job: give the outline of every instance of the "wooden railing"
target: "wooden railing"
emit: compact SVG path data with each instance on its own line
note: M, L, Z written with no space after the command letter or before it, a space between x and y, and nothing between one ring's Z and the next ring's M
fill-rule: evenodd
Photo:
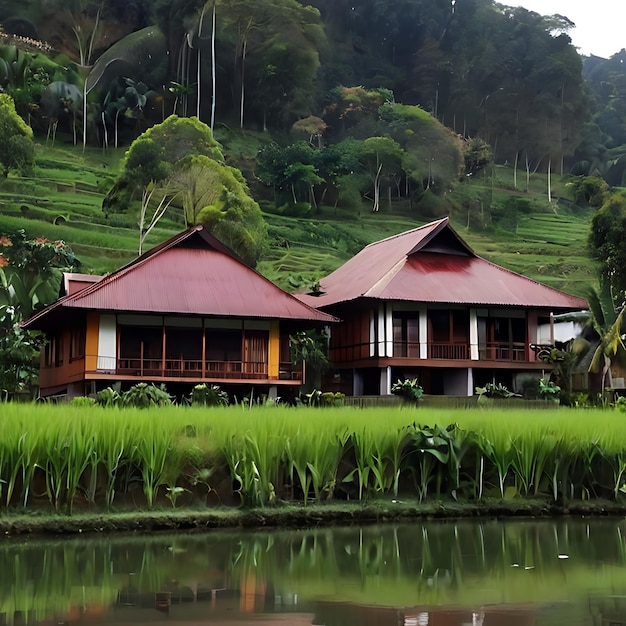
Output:
M508 361L517 362L527 362L528 358L525 344L520 342L505 343L497 342L492 342L480 347L479 352L479 359L482 360Z
M141 377L155 377L206 378L239 380L244 379L268 379L268 364L264 362L222 361L211 360L204 362L204 371L202 360L176 359L154 359L122 358L117 361L117 374ZM289 363L281 363L279 367L279 379L302 380L302 370Z
M459 360L468 360L470 352L468 344L464 343L428 343L428 354L429 358L434 359Z

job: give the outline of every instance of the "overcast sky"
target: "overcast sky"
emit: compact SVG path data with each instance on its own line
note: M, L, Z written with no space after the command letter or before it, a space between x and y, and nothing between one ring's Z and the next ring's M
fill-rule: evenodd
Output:
M576 28L569 32L573 44L579 48L579 53L587 55L592 54L606 58L626 47L626 0L498 0L503 4L511 6L522 6L543 15L561 14L567 17L576 24Z

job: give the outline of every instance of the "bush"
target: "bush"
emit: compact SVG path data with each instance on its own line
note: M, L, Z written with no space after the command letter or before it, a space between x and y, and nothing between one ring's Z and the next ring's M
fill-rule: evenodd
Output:
M96 404L96 399L89 397L79 396L72 398L71 402L70 402L72 406L79 407L85 407L92 406Z
M111 387L109 387L100 391L96 395L96 401L98 405L107 407L118 406L120 405L121 397L120 393L116 390Z
M416 378L410 379L398 380L392 385L391 390L392 394L402 396L408 400L417 401L423 396L423 390Z
M121 405L127 407L144 408L148 408L156 406L166 406L172 404L172 399L166 391L165 384L157 388L154 384L140 383L136 383L128 391L121 393Z
M229 402L228 394L217 385L198 384L193 389L191 395L191 402L192 406L227 406Z

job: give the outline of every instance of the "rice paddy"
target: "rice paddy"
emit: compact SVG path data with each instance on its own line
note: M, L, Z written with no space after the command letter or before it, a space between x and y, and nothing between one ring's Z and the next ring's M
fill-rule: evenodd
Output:
M486 497L507 498L541 497L558 502L604 498L620 499L626 491L626 420L620 411L595 409L527 410L440 410L416 407L361 409L340 407L324 409L261 406L212 408L170 407L149 410L47 405L7 404L3 406L3 435L0 445L0 505L13 509L46 508L71 512L76 506L106 509L121 507L186 506L219 502L261 507L288 501L305 503L344 500L366 501L381 498L409 498L420 502L453 498L476 503Z

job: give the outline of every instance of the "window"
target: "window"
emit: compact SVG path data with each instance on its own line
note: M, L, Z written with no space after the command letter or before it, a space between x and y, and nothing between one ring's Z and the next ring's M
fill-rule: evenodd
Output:
M393 317L393 357L408 357L419 358L419 322L418 313L412 312L394 312Z
M84 328L75 328L71 330L70 341L70 361L84 358L85 354L86 336L86 329Z

